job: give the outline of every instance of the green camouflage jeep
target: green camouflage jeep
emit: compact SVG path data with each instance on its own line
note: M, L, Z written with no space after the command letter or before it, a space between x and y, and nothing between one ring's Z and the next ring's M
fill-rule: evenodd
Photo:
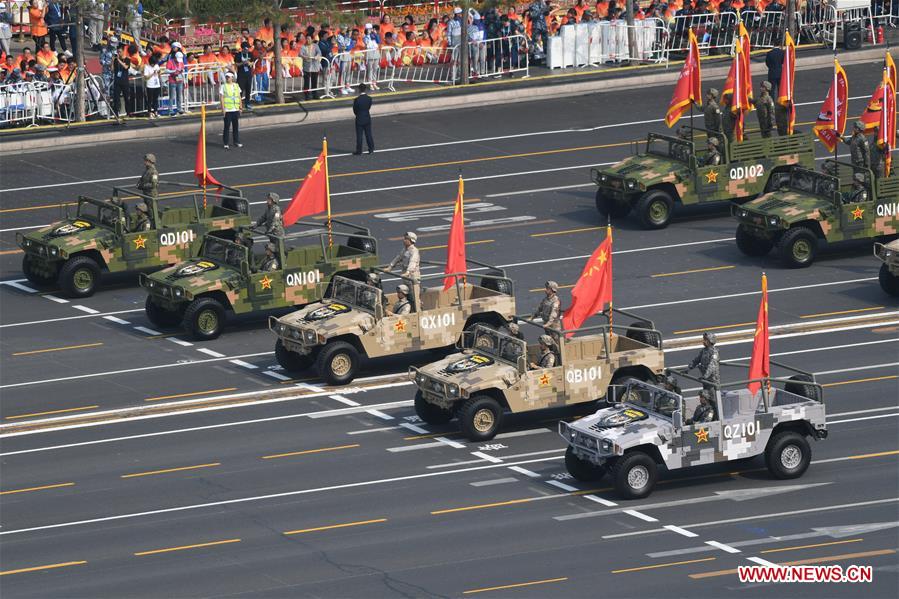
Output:
M68 297L87 297L94 293L100 281L101 272L117 273L156 269L181 262L193 255L205 233L249 224L248 203L239 190L224 185L221 191L205 193L194 185L159 181L160 195L158 200L138 192L134 186L115 187L109 201L80 196L78 202L76 216L69 217L67 208L65 220L28 233L16 233L17 244L24 250L23 271L28 280L39 286L49 286L56 282ZM142 201L148 206L151 230L131 231L136 213L134 206Z
M715 166L700 166L706 155L707 135L703 129L693 129L693 134L686 138L654 133L648 135L644 153L637 151L635 155L604 169L591 168L591 179L597 185L596 206L601 214L620 218L632 212L647 230L667 227L676 204L689 205L721 201L746 200L766 191L773 174L795 164L814 167L814 142L811 133L797 133L792 136L763 138L756 136L742 142L729 143L723 136L718 140L722 164Z
M556 366L549 368L531 367L539 361L540 345L527 343L523 338L480 325L464 334L459 352L420 368L410 367L409 376L416 386L415 407L417 415L428 424L442 424L456 416L463 434L473 441L490 440L498 432L505 412L520 413L540 409L590 403L605 398L610 385L631 378L652 382L665 371L661 334L651 322L640 319L628 327L610 324L580 328L571 339L561 335L556 347ZM518 323L533 325L521 328L543 333L543 325L518 317ZM615 314L635 318L630 313L614 310Z
M209 340L218 337L225 326L226 312L242 314L300 306L321 299L320 283L330 281L335 274L364 281L366 274L362 269L377 264L377 243L366 228L333 219L332 245L329 241L329 233L322 223L298 222L291 226L307 229L280 237L262 235L249 228L205 235L198 257L149 275L141 275L140 283L148 292L145 307L148 320L161 327L181 325L196 340ZM274 245L278 266L276 270L259 272L257 267L265 256L265 246L271 241Z
M775 246L785 265L792 267L807 267L814 261L820 241L833 242L895 236L899 227L899 177L875 178L870 170L858 169L851 165L830 159L824 162L822 173L794 166L775 190L743 205L733 205L731 211L739 222L736 233L736 243L741 252L749 256L765 256ZM854 173L863 173L867 192L867 202L851 202Z
M879 273L879 282L883 290L894 297L899 296L899 238L887 244L875 243L874 250L874 254L882 263Z
M280 365L289 371L300 371L315 365L318 375L329 384L348 384L355 377L362 358L376 358L416 351L453 347L462 333L480 323L499 329L515 315L515 300L512 283L502 270L471 260L467 261L488 270L485 274L470 272L460 273L453 287L444 291L444 264L426 262L421 265L438 265L440 274L423 275L419 282L403 278L402 282L410 288L412 313L394 314L391 309L397 299L397 293L385 293L380 286L339 277L333 279L330 291L324 299L280 318L270 318L270 328L276 335L275 353ZM381 277L394 274L382 269L371 269Z

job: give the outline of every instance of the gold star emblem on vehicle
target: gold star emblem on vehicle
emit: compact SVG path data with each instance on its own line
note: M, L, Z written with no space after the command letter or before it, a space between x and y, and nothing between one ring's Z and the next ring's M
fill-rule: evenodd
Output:
M405 321L401 320L399 320L394 324L395 332L406 332L406 325Z
M552 380L552 377L547 373L545 373L540 376L538 380L541 387L549 386Z
M713 170L706 173L707 184L716 183L717 183L718 173L717 171Z
M853 217L853 220L859 220L863 219L864 209L859 206L857 206L851 213Z
M709 442L709 430L706 428L701 428L694 433L697 439L697 443Z
M273 280L271 279L266 275L260 280L261 289L271 289Z
M146 243L147 239L141 235L140 235L132 240L135 245L135 249L146 249Z

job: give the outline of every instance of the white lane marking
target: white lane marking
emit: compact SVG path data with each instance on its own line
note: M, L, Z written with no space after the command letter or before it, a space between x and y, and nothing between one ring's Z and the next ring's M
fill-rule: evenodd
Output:
M384 432L397 430L400 427L396 426L389 426L385 427L366 429L362 430L350 431L346 434L351 435L367 434L369 433ZM377 410L369 410L366 412L371 413Z
M584 498L595 502L608 507L614 507L619 504L616 503L593 494L584 495Z
M874 369L888 367L892 367L899 366L899 362L894 362L892 363L887 363L872 365L841 369L819 372L815 375L820 375L839 374L847 372L851 372Z
M280 373L271 370L267 370L262 373L263 374L276 379L282 381L290 380L290 378Z
M561 482L556 480L547 480L546 483L550 485L554 486L567 492L574 492L580 490L575 487Z
M532 478L541 478L541 475L534 472L530 470L516 466L510 466L509 469L529 477Z
M153 329L141 326L135 326L134 329L136 330L152 336L161 335L162 333Z
M665 525L664 528L671 531L686 537L691 538L699 536L698 534L677 526L675 525Z
M14 280L4 281L0 282L1 283L10 287L29 293L38 293L38 290L26 285L22 284L21 281L26 281L26 279L19 280Z
M110 312L97 315L80 315L65 317L39 320L14 323L0 324L0 329L10 327L28 326L60 322L64 321L91 318L96 316L105 317L109 315L124 314L128 314L138 312L142 312L146 311L142 308L140 309L133 309Z
M489 464L450 471L438 472L428 472L389 478L355 482L316 488L297 490L265 495L247 497L197 504L185 505L133 513L115 515L84 520L45 525L13 530L0 531L0 536L19 534L43 530L48 530L134 518L181 512L186 511L256 502L260 501L305 495L401 482L487 470L505 467L505 464ZM551 461L558 458L541 458L522 462L518 464L527 464Z
M224 358L226 355L207 348L198 348L197 351L206 354L215 358Z
M499 193L489 194L484 195L485 198L505 197L535 193L541 192L561 190L588 187L595 187L595 183L586 183L582 184L571 185L533 189Z
M469 483L471 486L478 487L489 486L517 482L519 480L513 477L509 477L507 478L500 478L481 481L477 481Z
M502 433L495 435L494 439L502 439L534 435L551 432L554 432L549 429L545 428L538 428L534 429L529 429L518 431L514 431L506 433Z
M442 436L440 436L435 438L435 440L441 443L457 449L463 449L467 447L464 444L454 441Z
M501 463L504 461L497 457L485 453L483 452L477 451L475 452L471 452L471 456L472 455L492 463ZM511 480L516 480L515 478Z
M769 340L802 337L811 335L826 334L830 334L847 331L870 329L877 327L893 326L899 324L899 320L894 321L880 322L873 324L869 323L800 332L776 334L769 335ZM662 351L668 353L674 353L698 349L704 346L700 343L674 348L667 348ZM753 338L748 338L744 340L720 341L715 345L718 347L748 343L752 342ZM792 354L802 353L808 353L808 349L791 351ZM859 370L864 369L868 369L870 367L860 367ZM862 345L860 344L851 344L850 346Z
M64 304L69 303L69 300L62 298L59 297L52 294L46 294L41 297L57 303Z
M649 522L656 522L659 520L635 510L623 510L623 514L624 513L642 520Z
M748 557L747 560L763 566L770 567L779 567L779 565L769 561L763 559L758 557Z
M395 418L387 414L378 410L367 410L367 413L374 416L384 420L392 420ZM386 427L389 428L395 428L393 427ZM353 432L348 434L354 434Z
M98 314L101 312L100 311L81 305L72 305L71 307L78 310L85 312L89 314Z
M856 418L833 421L828 421L827 424L836 424L862 421L892 417L897 417L899 414L883 414L879 415L864 417L860 417Z
M705 544L710 546L732 554L741 553L741 550L735 548L725 544L713 540L711 541L705 541Z
M114 316L106 315L101 317L103 318L120 325L130 325L130 322Z
M400 426L407 429L420 434L429 434L430 431L414 424L409 423L405 422L400 424Z
M167 341L174 343L180 346L187 347L192 347L193 343L189 342L173 337L169 337L168 336Z
M346 405L355 407L360 405L360 403L342 396L336 394L334 395L328 395L329 398L342 403Z
M899 316L899 311L884 311L859 315L847 316L843 316L813 320L799 321L774 325L768 328L771 331L777 331L792 328L798 325L808 326L812 326L832 324L847 324L862 320L873 318L878 318ZM726 331L726 334L743 334L755 332L755 328L743 328L741 329L734 329ZM701 333L697 335L684 336L676 337L680 341L701 340L703 336ZM886 341L896 341L894 339ZM783 353L779 355L787 355Z
M258 366L244 361L239 359L233 359L228 362L247 369L258 369Z
M300 382L295 386L304 388L313 392L319 392L323 389L319 386L304 382Z
M858 410L846 412L833 413L826 415L831 418L859 414L867 414L873 412L888 411L895 410L899 410L899 406L887 406L889 407L874 408L863 410Z
M551 450L546 450L507 455L497 456L499 458L503 460L512 460L525 457L530 457L538 455L555 454L563 455L565 450L555 449ZM429 469L435 469L453 467L464 464L468 464L477 463L484 460L472 460L463 462L457 461L446 463L426 466Z
M412 451L431 448L443 446L443 442L435 440L434 441L411 445L386 448L388 452L394 453Z

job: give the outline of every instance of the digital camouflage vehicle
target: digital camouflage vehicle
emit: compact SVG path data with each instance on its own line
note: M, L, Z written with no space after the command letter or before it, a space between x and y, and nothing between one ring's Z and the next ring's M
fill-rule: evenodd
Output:
M158 200L138 192L134 186L115 187L109 201L79 196L76 215L69 217L67 208L65 220L28 233L17 233L17 242L24 252L23 271L28 280L43 287L57 282L68 297L88 297L96 291L102 272L118 273L157 269L186 260L194 253L205 233L249 224L248 203L237 189L225 186L218 192L205 194L197 186L159 181L160 196ZM142 201L148 207L151 230L132 231L136 217L135 206Z
M811 461L811 450L808 439L824 439L827 435L822 389L811 374L771 362L772 366L796 374L788 378L765 379L759 391L753 394L748 388L749 380L714 387L714 411L711 421L691 422L700 400L695 396L688 397L644 382L632 380L614 393L619 402L592 415L570 423L559 422L559 433L568 444L565 461L568 472L580 481L596 481L609 472L619 495L627 499L645 497L651 493L660 467L672 470L707 464L728 462L764 454L767 467L775 478L786 479L802 476ZM690 382L699 383L699 379L678 373ZM722 367L738 365L722 362ZM745 361L739 368L747 368Z
M361 269L377 264L376 241L366 228L332 219L334 244L329 244L329 232L319 223L298 222L294 226L309 229L280 237L256 235L249 229L206 235L197 257L153 274L141 276L140 283L148 292L145 308L148 320L161 327L174 326L179 324L198 341L217 338L224 328L227 312L243 314L304 305L321 298L320 283L329 281L336 273L351 278L364 279L366 273ZM258 272L258 267L265 255L265 247L270 240L274 243L279 267L272 271ZM239 236L243 243L234 242Z
M827 159L822 173L799 167L792 168L774 190L751 202L741 205L733 205L731 211L739 222L736 233L737 246L744 255L759 257L766 255L775 247L782 261L789 267L805 267L812 264L817 254L819 243L895 236L899 227L899 177L875 178L870 170L856 168L849 164ZM867 202L852 201L854 173L864 174Z
M415 351L453 347L464 331L480 323L496 328L504 327L515 314L515 301L512 283L502 270L471 260L467 262L489 269L487 274L465 273L464 281L459 277L450 289L444 290L444 274L422 275L419 285L408 279L401 279L410 289L412 312L407 314L393 314L391 308L397 300L397 293L384 293L379 286L335 276L326 299L279 318L270 318L270 328L276 335L275 353L280 365L289 371L299 371L314 365L320 377L330 384L346 384L353 380L363 358L377 358ZM381 276L393 274L383 269L371 269Z
M763 138L756 136L742 142L729 143L723 136L719 138L720 164L716 166L701 166L707 152L707 133L701 129L693 129L693 134L685 138L654 133L648 135L644 151L604 169L591 168L591 179L597 185L596 206L601 214L620 218L631 213L648 229L659 229L667 226L677 205L691 205L710 202L747 200L767 190L772 175L794 164L814 167L814 142L811 133L797 133L792 136Z
M882 263L879 273L879 282L883 290L887 293L895 297L899 296L899 238L887 244L875 243L874 250L874 254Z
M418 388L415 398L416 414L428 424L442 424L456 416L463 434L473 441L490 440L500 429L504 412L520 413L534 410L594 402L605 397L610 384L630 377L651 382L665 369L661 335L650 322L641 319L629 327L606 325L581 328L573 337L565 339L564 332L557 343L556 367L531 369L530 364L538 362L539 345L526 343L523 339L480 325L464 334L460 352L420 368L410 368L409 376ZM533 325L534 329L543 332L542 325L520 318L517 322ZM616 314L634 318L631 314L615 310Z

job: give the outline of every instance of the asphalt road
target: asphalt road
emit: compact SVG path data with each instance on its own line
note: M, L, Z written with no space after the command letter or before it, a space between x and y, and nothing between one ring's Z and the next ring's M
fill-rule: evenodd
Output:
M291 379L276 366L272 336L261 317L237 319L219 340L202 344L152 327L143 313L144 296L133 277L114 277L91 299L64 302L52 291L32 292L22 278L14 233L50 223L79 195L106 196L109 185L135 182L144 152L155 151L165 179L191 181L195 137L149 146L139 140L94 148L26 155L0 163L0 425L244 394L245 404L22 434L0 434L0 590L5 597L240 596L323 597L595 596L599 591L614 597L720 596L736 591L751 596L893 597L899 584L899 419L899 345L896 324L855 324L849 319L813 332L785 334L772 340L772 354L780 361L815 373L825 388L830 438L814 444L814 462L803 479L771 480L761 459L666 474L652 497L620 503L604 479L595 489L569 479L561 460L565 445L555 432L557 419L578 417L584 411L564 410L512 417L494 442L467 443L454 424L435 428L416 421L410 384L395 375L434 356L417 354L372 362L350 389L323 389L315 378ZM373 228L387 260L399 249L402 232L416 229L425 259L442 260L459 170L466 177L468 256L504 267L515 281L520 313L532 310L548 277L571 286L603 233L588 168L623 158L632 142L659 128L670 89L650 89L469 110L451 119L440 113L375 117L376 154L352 157L351 124L246 132L243 149L226 151L215 145L218 123L210 123L209 166L219 180L243 188L258 215L265 192L289 197L319 151L322 133L329 137L334 213ZM869 243L830 248L809 270L787 270L771 259L749 260L737 251L726 205L684 211L664 231L646 232L630 221L615 222L615 304L651 318L669 340L693 338L711 326L723 332L754 326L761 270L768 273L772 326L894 313L898 303L881 292ZM872 565L875 579L869 584L741 585L733 571L753 558L779 563ZM813 122L832 73L826 69L797 73L799 123ZM851 114L859 114L881 74L873 67L849 67ZM666 350L668 365L686 364L695 348ZM722 346L723 358L746 358L750 342Z

